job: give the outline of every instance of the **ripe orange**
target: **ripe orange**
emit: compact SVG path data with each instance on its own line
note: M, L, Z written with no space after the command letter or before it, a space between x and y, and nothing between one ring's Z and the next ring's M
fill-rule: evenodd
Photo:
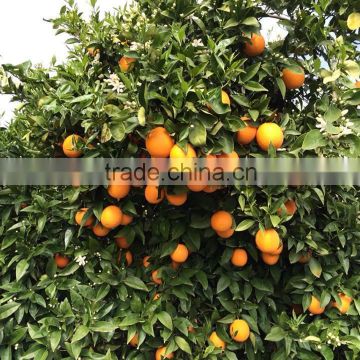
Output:
M136 59L131 57L123 56L118 62L119 67L121 71L126 73L132 71L135 65Z
M280 256L278 255L274 255L267 253L261 253L261 256L264 263L268 265L275 265L279 260Z
M157 349L155 356L155 360L173 359L174 358L174 354L172 353L170 353L165 356L166 352L166 347L161 347Z
M78 135L74 134L69 136L67 136L62 145L63 151L65 155L66 156L70 158L77 158L81 156L82 155L82 151L80 150L76 150L79 141L83 141L83 139Z
M189 252L187 248L184 244L178 244L176 248L171 254L170 256L172 260L178 263L182 263L186 261L189 255Z
M170 152L170 158L174 159L183 158L195 158L197 155L193 147L189 144L186 145L185 152L182 148L181 149L179 145L175 144L172 148Z
M176 270L180 267L181 263L175 262L177 261L172 261L171 263L171 267L175 270Z
M312 251L310 250L308 251L303 255L299 258L298 262L302 264L305 264L309 262L312 256Z
M249 43L247 40L244 46L244 52L246 56L251 57L258 56L262 54L264 52L265 48L265 41L264 37L260 34L253 33Z
M231 228L225 231L216 231L216 232L219 237L223 239L227 239L231 237L234 233L235 230Z
M130 341L129 344L134 347L137 347L139 342L139 338L137 333L135 333L135 334Z
M102 225L110 229L113 229L121 225L122 217L122 212L120 208L116 206L112 205L111 205L103 209L101 216L101 221Z
M251 126L247 124L246 123L246 127L241 129L237 131L237 142L241 145L247 145L249 144L255 139L257 131L257 127ZM247 117L242 117L241 120L246 121L251 120Z
M184 204L187 200L187 192L185 192L177 194L170 194L167 192L165 192L165 196L166 196L168 202L172 205L176 206L180 206Z
M109 187L107 189L108 194L113 198L117 200L123 199L130 191L130 185L109 185Z
M286 210L284 212L282 208L279 208L277 211L277 212L279 216L283 215L283 213L286 213L287 217L288 216L294 215L297 209L297 207L295 201L291 199L288 199L284 204Z
M131 223L132 223L133 219L133 216L123 213L121 224L121 225L125 226Z
M58 268L64 268L68 265L70 261L69 258L60 254L55 254L54 259L55 262Z
M235 266L240 267L245 266L248 260L248 256L246 250L239 248L235 249L234 248L231 259L231 263Z
M356 81L355 84L355 88L360 88L360 81Z
M320 307L320 302L316 297L312 296L310 305L309 305L308 309L310 313L316 315L321 314L325 311L325 307Z
M129 266L133 263L133 256L131 252L131 250L130 252L129 250L125 252L125 259L128 267ZM122 249L121 251L120 249L118 256L118 262L119 264L123 255Z
M283 143L284 138L282 129L277 124L273 123L265 123L261 125L260 125L257 131L256 135L256 139L259 146L262 150L267 151L270 145L270 143L277 149L281 147Z
M151 277L154 283L160 285L162 284L162 280L159 276L159 272L158 270L154 270L153 272L152 270Z
M218 155L217 154L218 162L218 167L222 168L224 172L233 172L239 165L239 158L238 154L234 151L230 152L232 153L225 153Z
M191 325L189 326L188 327L188 332L191 333L195 333L195 328Z
M257 248L261 251L269 254L273 253L277 251L281 245L280 237L279 236L276 230L271 228L272 229L262 230L260 228L256 234L255 240Z
M296 70L295 70L288 68L283 69L282 74L282 78L284 82L287 89L295 89L299 88L304 84L305 80L305 75L304 71L301 67L297 67Z
M333 302L332 305L333 306L337 308L340 312L341 314L345 314L349 310L352 299L351 297L346 295L342 293L338 294L341 300L341 304L336 303L338 302Z
M215 347L216 348L222 348L220 349L225 350L226 346L226 343L219 337L215 331L213 331L210 336L209 339L209 343Z
M230 335L234 341L239 342L244 342L249 338L250 334L250 329L248 324L245 320L235 319L230 325Z
M147 135L146 140L146 148L149 153L152 157L161 158L165 158L169 156L172 148L174 145L174 141L171 137L167 130L163 127L156 127L150 131Z
M154 185L147 185L145 189L145 199L151 204L158 204L163 200L165 195L164 190L165 189L160 189L160 191L159 192L159 187Z
M159 299L160 299L161 295L159 293L155 293L153 297L154 302L155 301Z
M230 106L231 102L229 95L223 90L221 92L221 101L222 103Z
M107 189L108 194L112 197L118 200L119 200L126 197L130 191L131 187L130 182L125 180L120 180L118 177L114 182L116 183L114 184L110 184Z
M95 57L99 52L100 54L100 50L96 48L92 47L88 47L90 48L87 48L87 52L90 57Z
M143 266L146 268L150 266L152 264L149 262L150 256L145 256L143 259Z
M85 214L88 210L88 208L81 208L75 215L75 222L79 225L81 225L82 220L85 215ZM88 218L85 222L83 226L86 227L88 227L92 225L94 221L94 216L92 215L88 217Z
M233 219L232 215L228 212L223 210L221 210L214 213L211 218L211 226L214 231L226 231L230 229L232 227L233 223Z
M189 189L190 190L194 192L200 192L204 190L207 185L207 178L208 178L206 174L201 172L192 172L191 175L189 173L189 178L187 182L187 186Z
M220 189L220 186L218 185L207 185L203 190L203 192L207 193L211 193L215 192Z
M124 237L118 237L116 238L115 239L116 243L119 248L124 249L128 249L130 246L130 244L128 243L126 238Z
M111 230L105 227L100 223L97 223L92 229L93 233L97 236L100 237L104 237L108 235L108 234Z
M282 253L283 249L283 244L281 240L280 242L280 246L274 251L267 254L272 255L280 255Z

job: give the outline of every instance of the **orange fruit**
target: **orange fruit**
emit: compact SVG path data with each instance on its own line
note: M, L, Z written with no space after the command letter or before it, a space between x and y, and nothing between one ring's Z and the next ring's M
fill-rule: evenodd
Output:
M268 265L275 265L279 260L280 256L278 255L274 255L267 253L261 253L261 256L264 263Z
M181 263L175 262L177 261L172 261L171 263L171 267L175 270L176 270L180 267Z
M100 223L97 223L92 229L93 233L97 236L100 237L104 237L108 235L108 234L111 230L105 227Z
M55 254L54 258L55 264L56 262L57 267L62 269L66 267L69 263L70 262L69 258L60 254Z
M154 302L155 301L159 299L161 298L159 297L161 297L159 293L155 293L153 297Z
M195 333L195 328L191 325L189 326L188 327L188 332L191 333Z
M165 158L169 156L172 148L174 145L174 141L171 137L167 130L163 127L156 127L150 131L147 135L146 140L146 148L149 153L152 157L159 158Z
M118 62L119 67L121 71L126 73L132 71L135 65L136 59L136 58L129 57L125 56L123 56Z
M284 204L286 210L284 212L282 208L279 208L277 211L277 212L279 216L283 215L283 213L286 213L287 217L288 216L294 215L297 209L297 207L295 201L291 199L288 199Z
M310 313L316 315L321 314L325 311L325 307L320 307L320 302L316 297L312 296L310 305L309 305L308 309Z
M154 185L147 185L145 189L145 199L151 204L158 204L163 200L165 195L164 190L165 189L160 189L160 191L159 192L159 187Z
M251 57L258 56L262 54L264 52L265 48L265 41L264 37L260 34L253 33L251 37L250 42L248 41L247 40L244 46L244 52L246 56Z
M200 192L204 190L207 185L207 178L208 178L206 174L199 171L197 172L191 172L191 174L189 174L189 178L187 182L187 185L188 189L194 192Z
M207 185L203 190L203 192L207 193L211 193L215 192L220 189L220 186L218 185Z
M143 259L143 266L146 268L150 266L152 264L149 262L150 256L145 256Z
M165 192L165 196L166 196L168 202L172 205L176 206L180 206L184 204L187 200L187 192L185 192L177 194L170 194L167 192Z
M104 226L110 229L113 229L121 225L122 219L122 212L120 208L114 205L111 205L103 209L100 220L103 226Z
M135 334L130 341L129 344L134 347L137 347L139 342L139 338L137 333L135 333Z
M351 302L352 302L352 298L342 293L341 293L337 295L339 295L341 302L341 304L336 303L338 302L333 302L332 305L333 306L337 308L340 312L341 314L345 314L349 310Z
M130 246L130 244L128 243L126 238L124 237L118 237L116 238L115 239L116 243L119 248L124 249L128 249Z
M170 353L165 356L166 352L166 347L162 347L158 348L155 354L155 360L173 359L174 358L174 354L172 353Z
M221 238L226 239L230 238L234 233L235 230L231 228L230 229L223 231L216 231L217 235Z
M355 84L355 88L360 88L360 81L356 81Z
M119 200L127 196L130 191L131 187L129 177L128 178L128 173L115 173L113 177L109 182L109 185L107 191L110 196L118 200Z
M99 49L92 47L88 47L87 50L88 55L91 57L95 57L100 51Z
M301 67L297 67L296 70L295 70L288 68L283 69L282 74L282 78L284 82L287 89L295 89L299 88L304 84L305 80L305 75L304 71Z
M230 335L233 340L237 342L244 342L249 338L250 334L250 329L248 324L245 320L237 319L230 324Z
M121 224L121 225L125 226L131 223L132 223L133 219L133 216L123 213Z
M222 168L224 172L233 172L239 165L239 158L238 154L234 151L230 152L232 153L225 153L218 155L217 154L218 162L218 167Z
M74 134L69 136L63 141L62 148L65 155L66 156L70 158L77 158L81 156L82 155L82 151L80 150L76 150L77 144L79 141L83 141L83 139L78 135Z
M283 245L282 241L280 241L280 245L276 250L269 253L267 254L272 255L280 255L282 253L283 249Z
M308 251L303 255L299 258L298 262L302 264L305 264L309 262L312 256L312 251L310 250Z
M126 251L125 256L127 264L127 266L130 266L133 262L133 256L131 252L132 251Z
M255 139L257 131L257 127L251 126L247 124L246 123L246 127L241 129L237 131L237 142L241 145L247 145L249 144ZM250 119L246 117L242 117L241 120L246 121L250 120Z
M162 284L162 280L159 276L159 272L158 270L154 270L153 272L152 270L151 277L154 283L160 285Z
M235 266L240 267L245 266L248 260L248 256L246 250L239 248L235 249L234 248L231 259L231 263Z
M283 143L284 138L282 129L277 124L273 123L265 123L261 125L260 125L257 131L256 135L256 139L259 146L262 150L267 151L271 143L276 149L277 149L281 147Z
M220 349L225 350L226 346L226 343L219 337L215 331L213 331L210 336L209 339L209 343L215 347L216 348L222 348Z
M233 219L232 215L228 212L223 210L221 210L214 213L211 218L211 226L214 231L226 231L230 229L232 227L233 223Z
M221 92L221 101L222 103L230 106L231 103L229 95L223 90Z
M79 225L81 225L82 220L85 215L85 214L88 210L88 208L81 208L75 215L75 222ZM86 227L88 227L92 225L94 221L94 216L92 215L88 217L88 218L85 222L83 226Z
M271 228L272 229L262 230L260 228L256 234L255 240L257 248L261 251L265 253L270 254L275 252L280 248L281 244L280 238L276 230Z
M170 255L171 259L176 262L178 263L182 263L186 261L189 255L189 252L187 248L184 244L178 244L176 248Z
M174 159L181 158L195 158L197 155L193 147L189 144L185 147L185 152L179 145L175 144L172 148L170 152L170 158Z

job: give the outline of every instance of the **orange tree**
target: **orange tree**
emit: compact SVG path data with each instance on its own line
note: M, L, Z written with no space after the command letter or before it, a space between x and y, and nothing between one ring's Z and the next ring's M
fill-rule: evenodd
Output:
M3 187L0 191L0 359L274 359L357 359L360 351L359 318L359 262L358 187L231 186L220 188L190 183L188 189L137 187L124 184L92 187ZM195 156L299 157L304 156L360 156L359 119L360 89L355 81L359 74L359 2L354 0L250 1L141 0L101 19L95 5L89 21L84 20L73 1L69 0L53 23L56 32L68 34L69 56L61 66L54 60L50 68L3 64L0 71L2 91L20 102L12 125L0 132L1 157L60 157ZM269 42L260 31L260 19L275 18L289 31L283 40Z

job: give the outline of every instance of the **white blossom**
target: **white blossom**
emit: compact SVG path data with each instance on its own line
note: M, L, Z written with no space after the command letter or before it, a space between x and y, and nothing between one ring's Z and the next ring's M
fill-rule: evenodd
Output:
M79 266L85 266L86 262L86 256L85 256L79 255L81 256L77 256L75 259L75 262L77 262Z
M110 79L105 79L104 82L105 82L112 87L112 90L117 92L118 93L123 93L125 88L125 86L123 83L116 74L111 74L109 78Z
M316 129L317 127L320 131L322 133L326 131L326 123L325 119L321 116L319 116L315 119L317 120Z
M97 52L94 57L94 61L93 59L92 63L94 65L100 64L100 54L101 53Z
M132 42L134 43L131 43L130 47L130 51L137 51L141 46L141 44L137 42Z
M201 39L194 39L192 42L192 46L197 47L203 47L204 45Z

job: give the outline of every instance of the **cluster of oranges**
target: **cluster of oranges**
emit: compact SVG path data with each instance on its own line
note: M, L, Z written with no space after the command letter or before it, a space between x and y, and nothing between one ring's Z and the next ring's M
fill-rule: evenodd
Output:
M333 307L337 308L340 313L343 314L347 313L350 307L351 303L353 299L349 296L343 293L339 293L338 295L341 301L340 304L336 302L331 302L329 307ZM326 309L326 308L321 306L321 302L320 301L317 297L313 296L312 295L310 305L308 306L308 310L311 314L315 315L319 315L323 313Z

